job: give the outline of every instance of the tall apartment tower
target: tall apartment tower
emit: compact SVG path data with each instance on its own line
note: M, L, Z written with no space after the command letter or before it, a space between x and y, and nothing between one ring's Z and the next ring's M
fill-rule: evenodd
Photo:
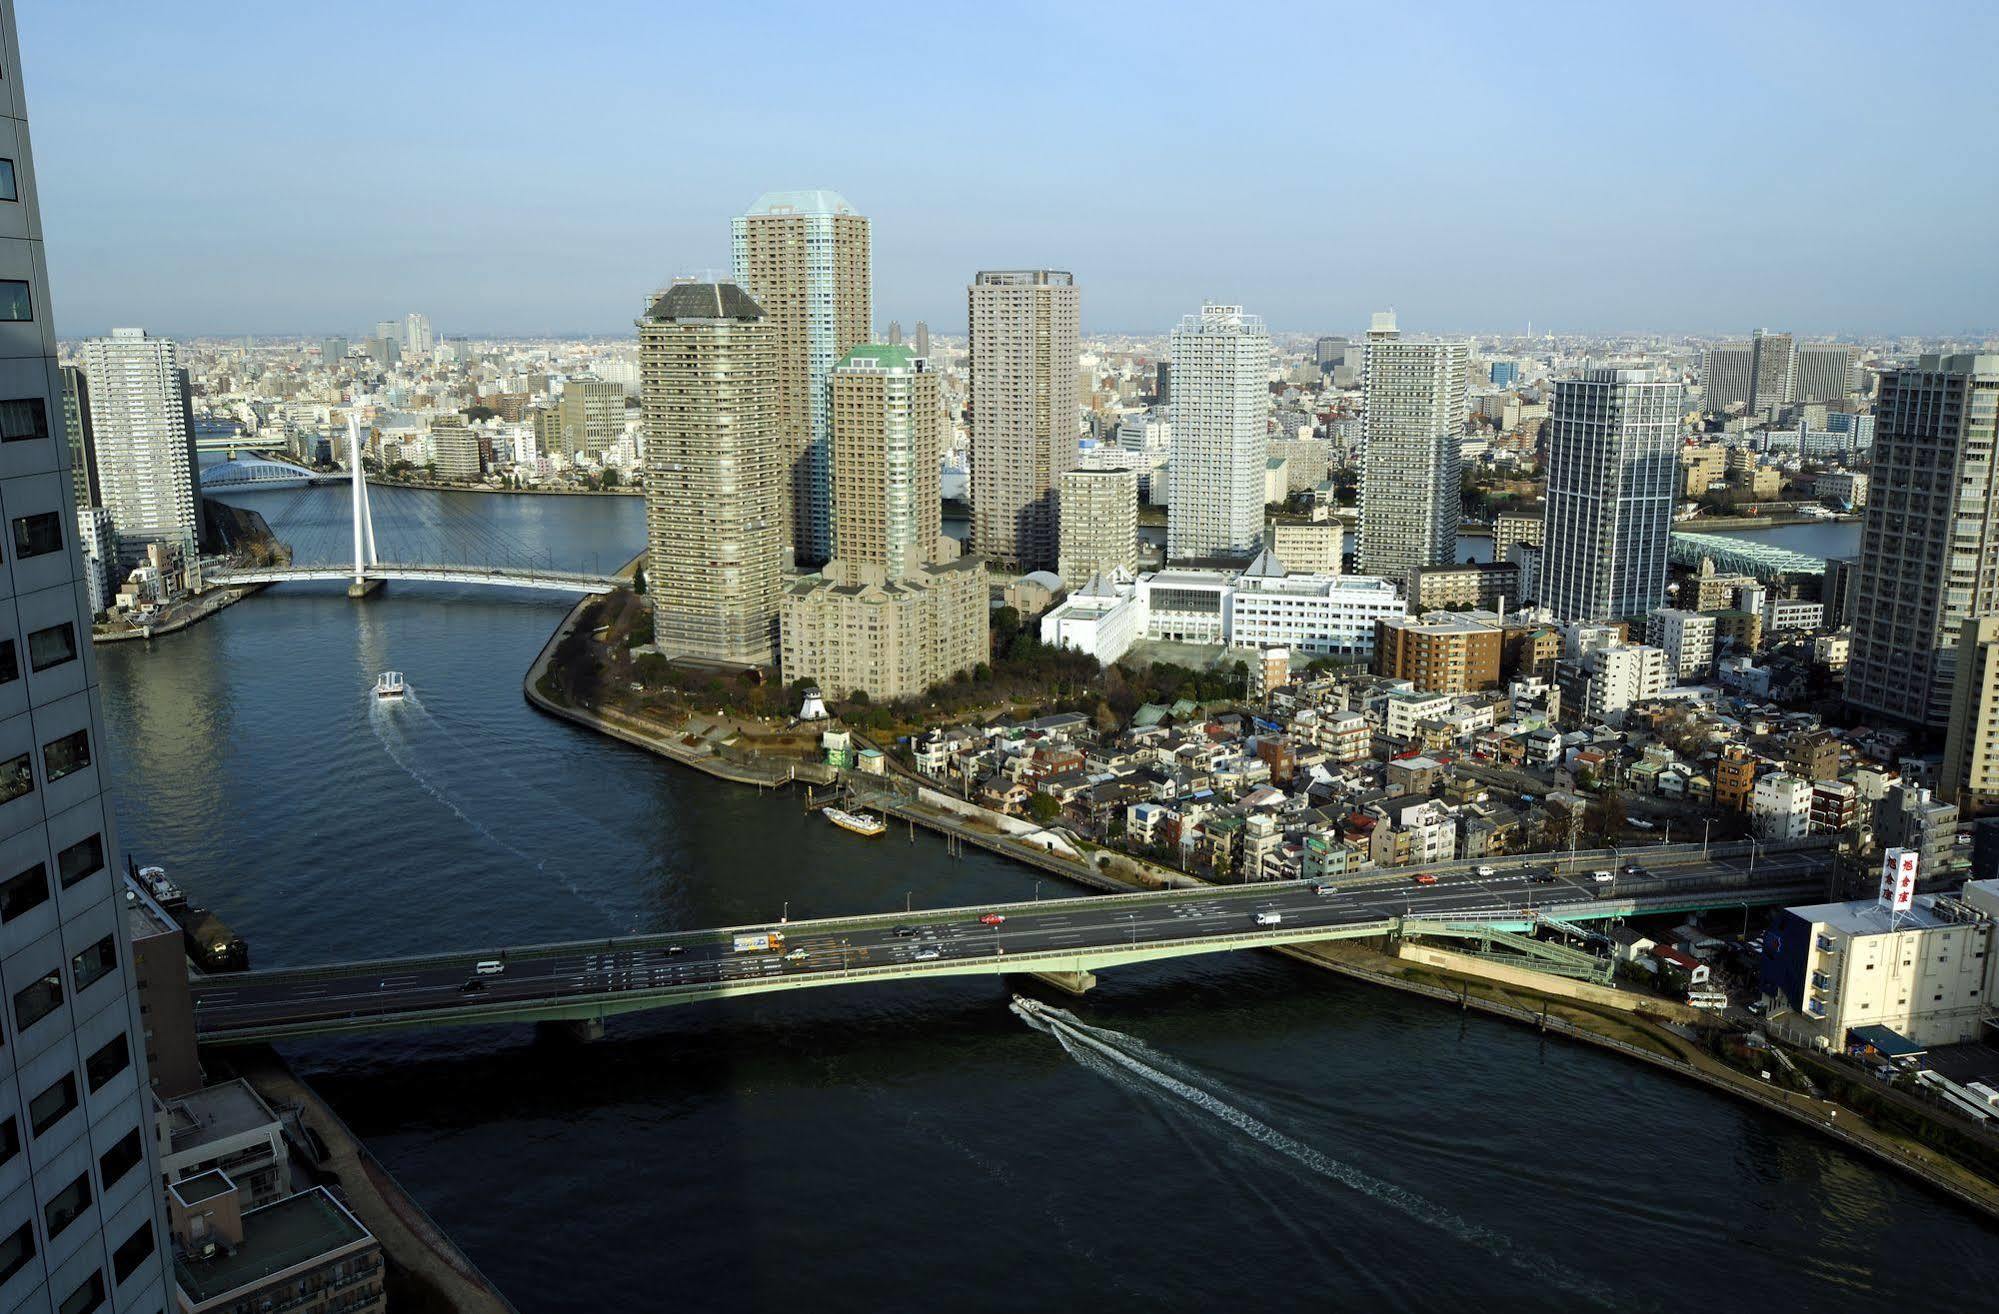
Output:
M101 505L101 496L96 464L95 438L91 418L88 384L81 367L72 365L61 367L63 418L67 439L74 505L80 510Z
M1750 343L1751 358L1750 411L1770 414L1793 400L1795 384L1796 352L1793 335L1758 329L1752 335Z
M1797 347L1795 354L1795 375L1792 401L1802 403L1841 403L1859 391L1859 348L1852 346L1829 344L1814 344Z
M1735 342L1714 345L1703 350L1701 370L1702 404L1706 412L1721 416L1737 405L1747 408L1750 398L1753 373L1753 354L1749 343Z
M980 271L968 289L970 433L970 493L973 547L979 554L1022 571L1054 567L1059 554L1058 493L1060 477L1075 466L1078 428L1079 292L1071 273L1040 269Z
M1466 340L1402 339L1392 314L1378 314L1365 340L1362 381L1364 454L1360 490L1359 572L1406 584L1417 567L1452 563L1455 557L1460 508L1460 447L1468 405L1472 345Z
M781 445L786 472L784 544L802 564L822 564L833 552L832 446L827 379L835 364L850 348L869 341L872 321L870 225L840 194L824 189L767 193L731 224L734 280L758 304L771 328L777 354L777 442Z
M0 624L5 730L0 735L0 989L6 996L0 1059L0 1305L1 1309L155 1311L169 1308L168 1253L144 1035L120 892L124 865L115 833L90 623L78 604L83 584L66 439L61 429L62 398L11 0L0 0L0 111L7 119L6 198L0 205L0 437L6 441L0 500L9 550L4 575L12 599Z
M1270 339L1261 317L1245 314L1241 306L1208 303L1198 315L1186 315L1171 335L1174 410L1168 473L1168 559L1251 558L1261 549L1269 403Z
M1851 655L1845 692L1849 704L1899 720L1943 729L1949 717L1959 633L1966 620L1999 615L1999 487L1994 477L1995 412L1999 412L1999 354L1927 354L1915 366L1883 373L1877 406L1870 486L1856 571Z
M191 574L196 567L202 515L190 398L176 343L135 328L115 328L109 337L86 340L77 352L87 380L101 494L117 535L120 566L126 570L144 560L147 545L155 543L180 550Z
M402 326L402 345L404 353L410 357L417 358L428 356L434 345L433 331L426 315L416 312L411 312L405 316Z
M1983 617L1966 620L1959 631L1950 714L1938 791L1944 801L1955 805L1962 820L1999 814L1999 617Z
M573 378L564 383L556 408L562 453L573 460L580 456L598 459L623 437L626 410L624 389L621 384L590 378Z
M835 560L881 568L893 579L937 561L940 552L942 423L940 380L924 359L899 344L862 345L847 352L832 373L830 383L834 434Z
M1081 588L1095 575L1121 571L1134 576L1137 568L1137 532L1138 472L1134 469L1084 469L1065 472L1060 481L1060 545L1058 571L1070 590Z
M1641 369L1594 368L1557 383L1549 423L1547 482L1538 601L1563 622L1640 617L1665 603L1671 518L1677 495L1680 386Z
M778 603L784 584L785 450L777 440L778 333L752 298L734 283L678 282L659 296L638 322L646 444L647 590L653 606L655 643L668 656L734 666L770 666L776 659Z

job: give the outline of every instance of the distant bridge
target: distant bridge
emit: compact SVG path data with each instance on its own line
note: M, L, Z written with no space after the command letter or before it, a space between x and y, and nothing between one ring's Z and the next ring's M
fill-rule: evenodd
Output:
M199 470L199 481L204 494L256 488L290 488L341 481L342 475L317 472L286 462L253 456L243 456Z
M485 586L579 594L607 594L624 582L614 575L522 567L418 562L385 562L380 559L364 470L359 457L361 445L357 419L350 415L348 444L353 550L352 567L321 564L225 568L208 572L208 581L223 586L272 584L307 581L346 581L350 597L363 597L390 580ZM245 459L227 463L238 471L214 484L204 479L204 492L232 487L279 486L331 481L339 476L315 476L309 471L274 461Z
M741 995L897 980L970 975L1037 975L1073 991L1089 987L1096 969L1183 956L1349 938L1413 935L1475 940L1484 956L1510 950L1564 976L1602 976L1605 960L1529 938L1538 921L1551 917L1565 924L1616 917L1773 905L1825 899L1831 856L1825 844L1762 854L1689 854L1647 874L1618 874L1609 884L1551 867L1558 854L1496 859L1493 874L1442 870L1426 885L1404 870L1340 879L1335 893L1316 894L1307 882L1281 882L917 911L517 947L209 976L194 982L197 1039L206 1044L250 1043L304 1036L498 1022L570 1022L596 1026L609 1016ZM782 935L775 947L737 949L738 936Z

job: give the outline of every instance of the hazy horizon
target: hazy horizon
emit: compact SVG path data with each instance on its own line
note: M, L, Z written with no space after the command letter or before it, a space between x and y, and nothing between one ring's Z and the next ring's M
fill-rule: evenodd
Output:
M1991 231L1999 183L1966 156L1999 100L1978 60L1999 32L1993 11L1938 5L1884 23L1878 9L1846 4L1674 8L1669 20L1578 4L1507 14L1459 2L1412 11L1236 9L1224 31L1200 8L1075 11L1052 5L951 17L779 4L757 14L491 4L242 10L210 1L117 10L22 0L20 36L57 331L73 339L127 324L184 337L344 335L418 309L445 335L623 337L652 287L729 263L729 220L767 190L828 186L872 219L876 322L963 333L965 283L977 268L1047 264L1077 274L1086 335L1161 335L1205 299L1239 302L1282 333L1361 333L1371 311L1395 306L1406 332L1745 335L1755 327L1855 337L1978 337L1999 326L1999 246Z

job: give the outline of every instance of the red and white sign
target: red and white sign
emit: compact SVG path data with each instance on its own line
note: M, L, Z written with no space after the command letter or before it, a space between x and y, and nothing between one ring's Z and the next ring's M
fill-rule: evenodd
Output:
M1915 850L1889 848L1884 855L1879 897L1880 904L1895 914L1907 912L1912 904L1917 876L1919 853Z

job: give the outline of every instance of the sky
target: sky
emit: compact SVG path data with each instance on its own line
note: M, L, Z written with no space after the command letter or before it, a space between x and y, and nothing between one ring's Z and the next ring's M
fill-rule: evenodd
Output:
M1998 5L1813 2L1294 4L837 4L457 3L15 0L57 331L73 337L131 324L174 335L345 333L418 309L444 334L627 334L647 292L678 275L727 270L729 222L766 190L836 189L872 221L875 320L962 331L967 280L978 268L1048 266L1076 273L1086 333L1162 333L1206 300L1240 303L1279 331L1358 332L1372 310L1394 307L1405 331L1745 332L1760 325L1808 334L1970 334L1999 328Z

